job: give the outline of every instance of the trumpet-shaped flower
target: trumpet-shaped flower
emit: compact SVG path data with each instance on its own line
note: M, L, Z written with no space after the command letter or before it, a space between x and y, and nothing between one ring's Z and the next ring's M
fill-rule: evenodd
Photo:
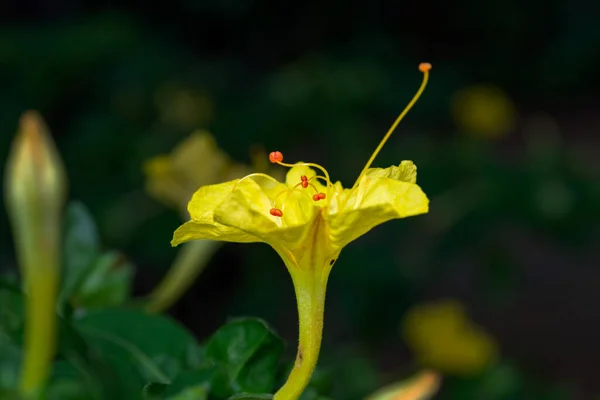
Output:
M314 163L286 164L280 152L273 152L268 156L271 162L290 168L283 183L265 174L257 173L223 183L201 187L196 192L187 206L191 219L176 230L172 242L173 246L192 240L205 239L235 242L263 242L268 244L280 255L289 271L295 287L299 314L300 336L296 361L287 382L275 395L276 400L298 399L307 384L317 362L321 341L326 285L331 268L344 247L376 226L389 220L417 215L428 212L428 199L416 182L416 166L410 161L403 161L398 165L383 169L370 167L375 157L400 121L420 96L427 82L430 64L421 64L420 69L425 75L420 89L406 108L396 120L375 151L352 187L344 188L340 182L333 183L326 169Z

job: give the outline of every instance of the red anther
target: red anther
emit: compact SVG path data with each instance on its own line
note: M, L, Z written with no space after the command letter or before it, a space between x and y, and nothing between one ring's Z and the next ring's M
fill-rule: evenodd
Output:
M300 179L301 179L302 182L304 182L308 181L308 179L306 175L301 175Z
M309 182L305 180L302 180L301 184L302 188L307 188L309 184Z
M282 162L283 160L283 155L282 153L278 151L274 151L269 154L269 159L271 163L275 163Z
M326 198L326 194L321 192L322 193L318 193L319 200L320 199L324 199Z
M316 195L315 193L312 197L314 201L319 201L320 199L320 197L318 193Z
M271 208L270 211L270 213L272 216L281 217L283 216L283 212L279 209L275 208Z

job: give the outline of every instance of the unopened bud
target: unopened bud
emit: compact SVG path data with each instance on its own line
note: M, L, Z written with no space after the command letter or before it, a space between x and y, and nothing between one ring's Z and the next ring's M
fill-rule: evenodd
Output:
M60 275L61 231L62 210L65 202L67 187L67 180L63 164L50 135L40 115L32 111L28 111L21 117L19 129L12 146L6 166L4 188L8 213L11 223L18 261L22 273L24 290L27 294L24 347L25 355L22 366L21 389L24 395L34 394L41 390L48 376L55 349L56 314L55 308L57 289Z

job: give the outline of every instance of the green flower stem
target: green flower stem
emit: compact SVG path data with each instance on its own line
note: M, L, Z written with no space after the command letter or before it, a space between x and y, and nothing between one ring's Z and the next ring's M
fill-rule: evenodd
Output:
M290 270L296 292L299 320L299 344L295 364L286 382L274 396L274 400L294 400L299 398L308 384L317 363L321 344L324 319L324 308L329 271L323 271L319 274L312 270L294 268Z
M148 312L157 313L165 310L171 307L190 287L207 266L210 259L222 244L222 242L207 240L200 240L186 243L178 253L171 267L164 278L150 294L146 309Z
M59 277L57 273L49 271L29 277L26 289L29 294L26 304L25 334L24 343L24 358L22 366L20 386L23 395L36 398L45 382L50 371L52 360L55 352L56 330L55 302Z

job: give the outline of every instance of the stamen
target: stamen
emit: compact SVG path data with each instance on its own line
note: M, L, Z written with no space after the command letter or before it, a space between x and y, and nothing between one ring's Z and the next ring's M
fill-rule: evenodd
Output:
M309 179L303 179L307 176L301 176L301 183L303 188L308 187L302 182L306 182L314 178L321 179L325 181L327 188L328 193L330 188L330 187L334 187L329 177L327 170L319 164L311 163L301 163L291 164L283 162L283 154L278 151L274 151L269 154L269 158L270 162L278 164L282 166L292 168L296 166L304 166L313 167L318 169L323 172L325 176L316 176Z
M313 199L314 201L318 201L326 198L326 194L321 192L320 192L313 195Z
M269 154L269 159L271 163L278 163L283 161L283 157L282 153L278 151L274 151Z
M255 176L261 176L263 177L271 180L278 184L280 184L281 183L274 178L266 174L262 173L253 173L248 175L247 175L237 181L232 189L233 192L241 182L246 179Z
M360 174L353 186L355 188L370 166L384 145L396 128L399 123L414 105L422 94L427 84L431 67L431 63L421 63L419 66L419 71L423 73L423 79L420 87L412 99L400 114L390 128L373 153Z
M300 185L302 188L306 188L309 186L313 188L316 193L319 193L318 190L315 185L312 184L308 181L310 180L302 180L302 181L293 186L292 190L298 188Z
M283 212L279 209L275 208L271 208L270 211L270 213L272 216L281 217L283 216Z
M301 185L303 188L307 188L309 184L308 179L305 175L303 175L299 178L301 178Z

